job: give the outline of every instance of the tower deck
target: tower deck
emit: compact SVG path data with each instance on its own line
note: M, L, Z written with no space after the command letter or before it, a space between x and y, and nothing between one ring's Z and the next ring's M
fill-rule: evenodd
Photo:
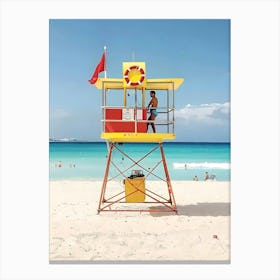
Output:
M112 133L102 133L100 138L108 140L110 142L150 142L159 143L164 141L165 140L171 140L175 139L175 134L171 133L140 133L120 132L116 132Z

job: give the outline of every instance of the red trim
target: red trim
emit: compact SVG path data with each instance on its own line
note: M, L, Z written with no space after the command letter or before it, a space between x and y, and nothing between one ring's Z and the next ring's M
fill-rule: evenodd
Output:
M145 73L143 69L139 66L133 65L126 69L125 73L124 74L124 78L127 84L127 85L132 86L136 86L141 85L145 78ZM136 69L140 71L141 75L141 77L139 81L135 82L131 82L129 78L128 79L128 74L131 70L135 69Z

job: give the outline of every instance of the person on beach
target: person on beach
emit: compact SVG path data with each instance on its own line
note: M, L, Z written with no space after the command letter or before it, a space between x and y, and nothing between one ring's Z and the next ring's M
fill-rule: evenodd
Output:
M198 181L198 177L195 175L193 179L194 181Z
M150 101L147 108L151 107L150 111L150 115L148 119L149 120L154 121L158 113L156 109L158 105L158 100L156 96L155 96L156 94L154 90L150 91L151 100ZM154 122L147 122L147 131L148 133L148 129L149 123L152 127L152 129L155 134L156 130L155 127Z
M209 175L208 172L205 172L205 181L209 179Z

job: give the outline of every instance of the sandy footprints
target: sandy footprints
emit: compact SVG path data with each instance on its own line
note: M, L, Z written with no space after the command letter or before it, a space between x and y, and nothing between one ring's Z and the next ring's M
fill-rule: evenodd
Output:
M92 254L93 251L95 251L95 246L94 246L97 242L97 238L99 235L99 233L95 232L87 234L80 234L76 236L77 243L76 243L79 247L83 252L83 254L88 255L89 259Z
M75 241L73 238L68 238L66 239L58 237L54 237L50 243L50 253L53 259L60 260L69 259L73 258L73 245ZM56 242L56 246L55 244Z
M54 237L52 241L50 243L50 255L51 253L53 259L57 260L62 259L60 260L72 258L75 259L80 255L84 255L85 259L90 259L91 254L94 249L93 245L98 242L94 241L98 235L98 233L89 233L91 234L86 234L72 235L65 239L63 238L58 237Z
M56 237L52 238L52 239L50 243L50 255L55 255L60 247L61 247L64 241L65 241L64 238L60 237Z

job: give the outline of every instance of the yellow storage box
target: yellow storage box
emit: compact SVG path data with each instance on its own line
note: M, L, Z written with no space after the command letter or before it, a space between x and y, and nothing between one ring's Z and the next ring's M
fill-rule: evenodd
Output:
M143 176L131 176L127 179L124 180L125 187L125 191L126 199L125 197L126 202L130 203L134 203L145 202L145 176L141 175Z

